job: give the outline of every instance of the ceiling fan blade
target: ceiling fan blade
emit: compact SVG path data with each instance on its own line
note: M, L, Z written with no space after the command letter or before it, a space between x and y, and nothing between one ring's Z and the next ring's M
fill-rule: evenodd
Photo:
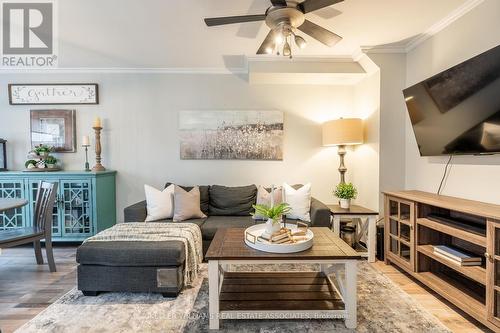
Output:
M275 36L276 32L274 30L270 30L270 31L259 48L257 52L257 54L268 54L267 49L270 48L274 50Z
M271 0L272 5L275 6L280 6L285 7L287 6L287 2L284 0Z
M340 2L345 1L343 0L306 0L303 2L298 4L297 7L300 10L304 13L308 13L319 9L333 5Z
M299 30L314 38L324 44L330 47L334 46L337 43L342 40L342 37L306 19L303 24L298 27Z
M266 16L265 14L258 14L260 15L256 15L234 16L225 17L209 18L205 18L204 20L207 26L214 26L230 24L239 23L258 21L262 21L265 20Z

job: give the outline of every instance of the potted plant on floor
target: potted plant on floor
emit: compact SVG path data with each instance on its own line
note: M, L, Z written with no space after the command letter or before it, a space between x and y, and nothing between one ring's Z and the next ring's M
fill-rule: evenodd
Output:
M344 209L349 209L350 207L350 203L351 199L355 199L357 195L357 191L355 187L354 187L352 183L339 183L334 191L334 195L340 199L340 207Z
M282 216L287 214L291 210L290 206L286 203L282 203L278 205L271 207L264 205L255 205L251 206L256 210L252 215L256 215L265 217L267 219L265 232L270 235L271 235L279 231L281 227Z

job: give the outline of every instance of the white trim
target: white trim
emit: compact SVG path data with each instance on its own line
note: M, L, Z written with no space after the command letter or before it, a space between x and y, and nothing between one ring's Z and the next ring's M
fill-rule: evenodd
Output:
M406 52L413 50L413 49L441 31L466 14L483 2L485 0L469 0L453 11L447 16L433 25L422 34L417 36L408 42L406 46Z
M468 13L479 5L485 1L483 0L468 0L462 5L454 10L445 17L434 24L424 32L410 39L407 43L397 44L398 43L372 46L361 46L361 49L366 53L407 53L415 48L450 25L454 22Z
M397 45L391 45L369 46L362 46L360 47L363 52L367 54L373 53L382 54L405 54L407 53L405 45L399 45L395 44Z
M347 55L334 55L330 56L326 55L319 55L299 56L295 56L291 59L284 57L278 57L275 55L246 56L247 63L254 62L317 62L325 63L340 62L353 62L353 54Z
M0 74L24 74L22 73L30 74L34 73L53 74L83 74L94 73L101 74L99 73L120 74L247 74L248 70L245 68L202 68L204 67L196 68L119 68L115 67L107 68L89 68L81 67L79 68L0 68Z

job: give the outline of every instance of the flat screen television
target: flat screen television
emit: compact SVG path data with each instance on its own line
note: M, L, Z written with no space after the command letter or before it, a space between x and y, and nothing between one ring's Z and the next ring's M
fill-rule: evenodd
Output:
M500 153L500 45L490 50L408 88L403 90L408 112L421 156L431 156L465 154L473 155L480 154L495 154Z

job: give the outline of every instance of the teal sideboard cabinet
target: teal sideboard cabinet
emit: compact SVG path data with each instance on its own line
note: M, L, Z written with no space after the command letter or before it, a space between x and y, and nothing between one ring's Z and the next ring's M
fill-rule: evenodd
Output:
M75 171L37 172L8 171L0 173L0 198L23 198L29 201L27 206L0 214L0 230L21 227L31 226L34 206L39 180L58 183L58 191L53 211L53 241L60 241L79 242L116 223L116 194L115 181L116 171L92 172Z

